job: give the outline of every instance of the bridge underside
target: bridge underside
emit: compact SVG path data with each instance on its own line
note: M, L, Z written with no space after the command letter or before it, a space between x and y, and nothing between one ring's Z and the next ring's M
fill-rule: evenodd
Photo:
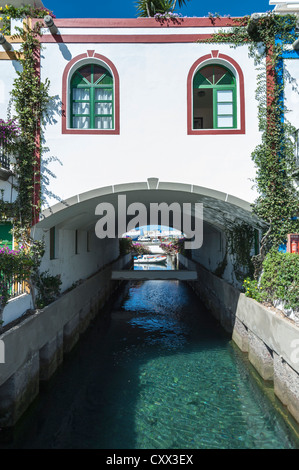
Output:
M197 272L188 270L156 270L153 269L149 270L135 270L129 270L113 271L111 279L120 281L123 280L127 281L134 280L174 280L189 281L193 281L197 280Z
M34 227L46 229L56 226L68 229L93 229L100 218L94 213L97 205L103 203L108 203L114 205L116 218L116 231L118 231L119 209L119 196L126 196L126 206L136 203L141 203L146 207L148 216L147 222L150 223L150 204L165 202L169 206L173 203L188 204L203 203L203 222L223 231L228 224L234 224L236 220L248 222L255 226L260 226L260 222L252 213L250 203L225 193L207 188L189 184L162 182L155 178L149 178L147 182L140 182L116 185L95 189L85 193L76 195L43 211L40 222ZM170 227L174 225L170 219Z
M33 227L32 236L37 239L45 238L46 246L46 254L43 261L42 270L49 270L52 275L60 274L62 279L62 289L67 289L79 279L84 279L98 270L104 265L116 259L119 253L118 239L132 226L132 219L136 220L140 204L143 207L146 215L142 225L152 225L152 207L164 203L164 207L179 207L179 217L175 216L170 209L168 223L159 219L157 225L167 225L185 233L187 238L195 240L196 228L200 227L203 244L194 244L186 248L192 248L192 258L209 270L214 272L218 265L223 262L227 252L226 241L226 229L243 221L257 229L262 226L260 222L252 213L250 203L225 193L194 185L169 182L161 182L156 178L150 178L145 182L138 182L118 185L95 189L85 193L76 195L45 210L42 214L40 222ZM113 209L112 224L114 231L111 236L101 238L95 231L98 222L104 218L105 210L108 206ZM49 256L51 245L50 233L55 228L55 243L59 245L54 256ZM189 217L189 231L183 222ZM197 206L201 206L202 212L198 215ZM92 238L92 243L85 244L88 238ZM154 274L143 274L147 279Z

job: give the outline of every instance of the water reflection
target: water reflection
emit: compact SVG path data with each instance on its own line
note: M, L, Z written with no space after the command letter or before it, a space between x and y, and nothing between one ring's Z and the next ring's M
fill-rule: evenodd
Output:
M107 318L102 315L97 318L72 352L19 424L15 441L10 448L128 449L192 449L223 448L227 449L288 448L298 448L299 444L262 389L253 378L246 356L232 344L229 336L205 308L187 284L176 281L140 281L129 283L126 298L118 298Z

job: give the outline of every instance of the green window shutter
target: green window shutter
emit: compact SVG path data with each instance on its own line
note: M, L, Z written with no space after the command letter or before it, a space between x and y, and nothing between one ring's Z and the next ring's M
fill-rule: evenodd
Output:
M0 247L2 247L6 246L10 249L12 250L13 248L13 236L11 232L12 228L13 228L12 224L8 223L0 223Z
M232 72L222 65L214 64L203 67L195 75L193 81L193 125L195 130L198 122L202 123L202 129L233 129L237 127L236 83L236 79Z

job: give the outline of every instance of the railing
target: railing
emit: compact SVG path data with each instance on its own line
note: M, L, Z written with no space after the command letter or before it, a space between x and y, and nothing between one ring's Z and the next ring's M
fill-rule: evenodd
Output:
M10 170L10 159L4 143L1 139L0 141L0 167L1 167L7 170Z
M3 290L4 285L5 286L5 290L9 292L9 298L11 299L26 293L29 293L29 289L28 282L26 281L20 281L22 282L16 281L13 276L12 279L7 280L3 280L3 276L1 272L0 273L0 277L2 286L0 286Z

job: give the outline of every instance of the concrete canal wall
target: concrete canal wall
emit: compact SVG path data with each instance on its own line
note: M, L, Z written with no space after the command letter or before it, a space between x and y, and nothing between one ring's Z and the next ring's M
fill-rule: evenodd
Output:
M129 254L105 266L98 272L84 281L78 286L66 293L53 303L29 317L16 326L3 333L0 338L5 347L5 362L0 364L0 427L4 428L14 426L18 420L39 393L39 385L41 381L46 381L51 377L63 360L64 355L70 352L92 320L101 310L119 285L119 281L111 281L111 271L129 267L133 257Z
M287 408L294 418L299 422L299 328L290 320L279 313L266 308L254 300L247 297L225 281L213 274L197 263L179 255L179 263L189 270L196 270L198 274L198 280L189 282L191 286L226 330L232 334L232 338L242 351L248 353L249 360L264 380L270 380L274 382L274 391L276 395Z

